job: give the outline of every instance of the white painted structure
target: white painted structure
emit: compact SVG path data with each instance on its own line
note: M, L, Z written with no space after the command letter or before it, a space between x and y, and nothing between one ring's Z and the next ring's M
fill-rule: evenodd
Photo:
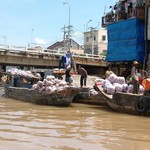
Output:
M84 51L85 49L84 53L87 53L96 54L100 55L102 52L107 50L107 45L108 41L107 36L107 30L105 29L97 30L93 28L93 29L90 30L92 31L84 32Z

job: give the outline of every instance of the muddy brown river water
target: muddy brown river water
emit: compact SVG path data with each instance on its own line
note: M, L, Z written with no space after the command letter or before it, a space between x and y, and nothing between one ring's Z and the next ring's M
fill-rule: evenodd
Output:
M60 107L42 106L13 100L2 97L0 97L0 150L150 150L150 118L117 113L103 106L100 106L72 103L70 107Z

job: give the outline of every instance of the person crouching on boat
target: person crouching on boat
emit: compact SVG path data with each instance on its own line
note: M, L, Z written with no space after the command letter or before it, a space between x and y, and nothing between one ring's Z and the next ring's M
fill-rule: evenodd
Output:
M70 84L74 81L72 79L71 76L71 71L70 73L71 69L71 66L69 65L66 69L65 76L66 74L65 79L65 81Z
M105 78L108 78L111 74L115 73L110 69L112 68L108 68L108 69L105 74Z
M133 61L133 63L131 71L131 75L133 86L133 92L134 94L138 94L139 87L139 83L138 80L139 82L138 78L139 80L138 73L138 68L137 68L139 64L137 61Z

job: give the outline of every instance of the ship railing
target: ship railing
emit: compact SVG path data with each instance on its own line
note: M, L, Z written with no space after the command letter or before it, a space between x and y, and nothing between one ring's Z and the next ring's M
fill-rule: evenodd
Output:
M134 8L130 9L132 8L125 10L123 10L113 13L113 11L106 13L106 15L102 17L102 27L105 27L109 24L120 21L121 20L123 20L131 18L136 17L140 19L144 19L145 13L143 5L142 7L138 7Z

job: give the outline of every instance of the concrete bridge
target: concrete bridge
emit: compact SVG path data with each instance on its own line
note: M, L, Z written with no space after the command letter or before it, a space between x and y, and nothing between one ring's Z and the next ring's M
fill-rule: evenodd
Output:
M65 53L67 52L55 50L51 50L43 49L42 51L34 50L29 50L25 47L20 47L5 45L0 45L0 65L5 66L21 66L28 67L47 68L55 68L59 66L59 60L60 56L67 54ZM79 64L80 64L85 67L88 71L89 72L96 73L101 72L101 73L107 69L107 65L105 61L97 55L85 54L72 54L74 62L78 65Z

